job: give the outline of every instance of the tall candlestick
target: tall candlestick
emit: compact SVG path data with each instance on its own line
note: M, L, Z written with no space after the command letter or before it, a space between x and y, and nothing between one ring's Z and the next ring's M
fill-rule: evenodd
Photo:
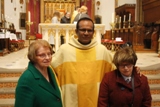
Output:
M114 13L112 13L112 23L114 23Z
M28 22L30 22L30 11L28 11Z
M129 15L129 21L131 21L131 12Z
M119 23L121 23L121 17L119 17Z
M126 16L125 14L124 17L124 21L125 23Z

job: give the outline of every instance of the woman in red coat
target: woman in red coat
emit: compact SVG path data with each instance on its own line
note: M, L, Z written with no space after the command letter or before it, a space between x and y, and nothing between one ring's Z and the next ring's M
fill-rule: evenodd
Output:
M133 49L129 47L125 47L127 48L123 48L115 53L113 60L113 63L116 65L117 69L111 72L106 73L100 85L100 88L98 102L98 107L151 107L151 100L152 100L148 83L147 77L143 75L140 78L139 74L137 74L134 66L135 66L137 59L137 57Z

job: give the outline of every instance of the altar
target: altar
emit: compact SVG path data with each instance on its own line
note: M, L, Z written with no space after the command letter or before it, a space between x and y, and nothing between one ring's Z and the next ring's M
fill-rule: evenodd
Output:
M55 48L55 50L56 52L61 44L60 43L60 37L63 36L64 38L64 42L67 43L68 43L71 36L76 36L75 32L76 26L75 24L60 24L44 23L40 23L39 26L39 33L42 34L42 39L49 41L52 35L54 39L53 43L54 41ZM95 31L94 36L99 44L100 42L101 44L101 35L104 34L105 34L105 25L103 24L95 24Z

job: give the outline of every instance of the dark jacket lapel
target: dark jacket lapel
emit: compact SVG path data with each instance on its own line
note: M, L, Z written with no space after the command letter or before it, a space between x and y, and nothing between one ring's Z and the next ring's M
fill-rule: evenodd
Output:
M36 80L38 82L40 87L41 87L47 91L53 94L54 95L55 95L60 98L61 97L59 89L58 90L58 85L57 87L57 88L54 89L53 87L44 77L34 66L30 61L28 68L32 73L35 78L35 82ZM49 75L53 75L51 77L55 79L51 79L55 86L56 85L57 85L53 72L52 74L51 68L50 70L48 67L49 71Z
M56 91L58 91L60 94L60 90L58 84L56 80L56 78L53 72L55 71L51 71L53 70L49 67L48 68L48 75L50 76L50 80L53 84Z

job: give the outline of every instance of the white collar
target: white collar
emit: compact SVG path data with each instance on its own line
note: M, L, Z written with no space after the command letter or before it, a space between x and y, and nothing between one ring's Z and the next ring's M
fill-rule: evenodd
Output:
M125 81L126 81L128 78L130 82L131 80L131 76L129 77L125 76L121 74Z

